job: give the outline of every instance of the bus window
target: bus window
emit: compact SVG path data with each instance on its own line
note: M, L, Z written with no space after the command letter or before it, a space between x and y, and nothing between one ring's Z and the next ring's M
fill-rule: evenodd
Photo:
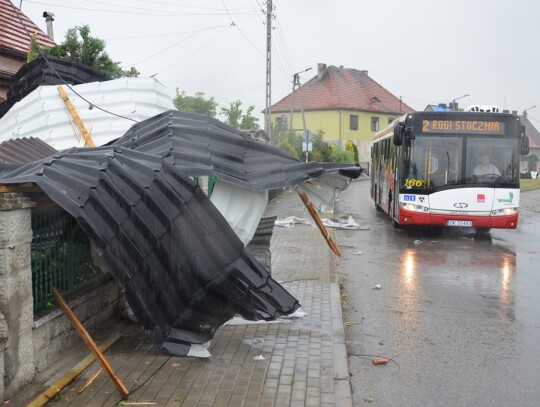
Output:
M435 136L433 137L422 137L411 141L410 150L406 152L404 172L406 174L404 186L438 187L459 182L461 178L461 163L462 139L454 137L445 137Z
M488 144L484 138L470 138L467 143L466 160L466 177L465 181L470 183L497 182L518 182L518 161L516 153L515 141L510 139L490 139Z

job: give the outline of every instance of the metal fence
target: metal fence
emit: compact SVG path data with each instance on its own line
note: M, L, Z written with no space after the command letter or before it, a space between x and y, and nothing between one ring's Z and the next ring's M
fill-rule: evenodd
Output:
M54 287L63 293L69 292L103 274L93 261L90 252L90 244L88 238L79 227L75 219L59 207L32 208L32 221L33 237L31 249L32 278L34 305L34 310L37 311L52 306L51 299L51 288Z

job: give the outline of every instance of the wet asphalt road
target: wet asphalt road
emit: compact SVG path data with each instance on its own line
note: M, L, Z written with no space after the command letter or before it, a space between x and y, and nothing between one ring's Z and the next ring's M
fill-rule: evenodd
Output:
M335 234L343 255L337 267L341 278L348 352L355 406L540 406L540 191L526 192L522 197L518 231L494 230L483 239L475 239L461 230L450 230L437 235L423 231L395 230L383 213L377 213L369 196L369 181L353 182L347 193L341 195L336 207L336 214L352 214L359 223L369 223L370 231L339 231ZM380 357L392 358L388 365L374 366L371 360Z

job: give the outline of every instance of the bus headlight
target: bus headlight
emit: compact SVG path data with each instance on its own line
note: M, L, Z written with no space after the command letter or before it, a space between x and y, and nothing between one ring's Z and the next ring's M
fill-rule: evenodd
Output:
M425 212L425 213L429 212L429 208L421 205L418 205L410 203L402 203L402 205L403 209L414 212Z
M494 216L508 216L516 214L518 212L518 208L514 208L516 207L512 208L503 208L496 210L492 210L491 213Z

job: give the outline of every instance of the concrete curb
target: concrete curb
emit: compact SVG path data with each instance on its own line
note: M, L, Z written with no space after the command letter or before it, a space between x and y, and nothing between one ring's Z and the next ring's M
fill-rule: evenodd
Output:
M335 387L336 391L335 396L336 405L342 407L352 407L352 392L345 337L341 300L341 296L337 271L335 255L331 252L329 263L330 287L330 302L332 322L332 336L333 348L334 370Z

